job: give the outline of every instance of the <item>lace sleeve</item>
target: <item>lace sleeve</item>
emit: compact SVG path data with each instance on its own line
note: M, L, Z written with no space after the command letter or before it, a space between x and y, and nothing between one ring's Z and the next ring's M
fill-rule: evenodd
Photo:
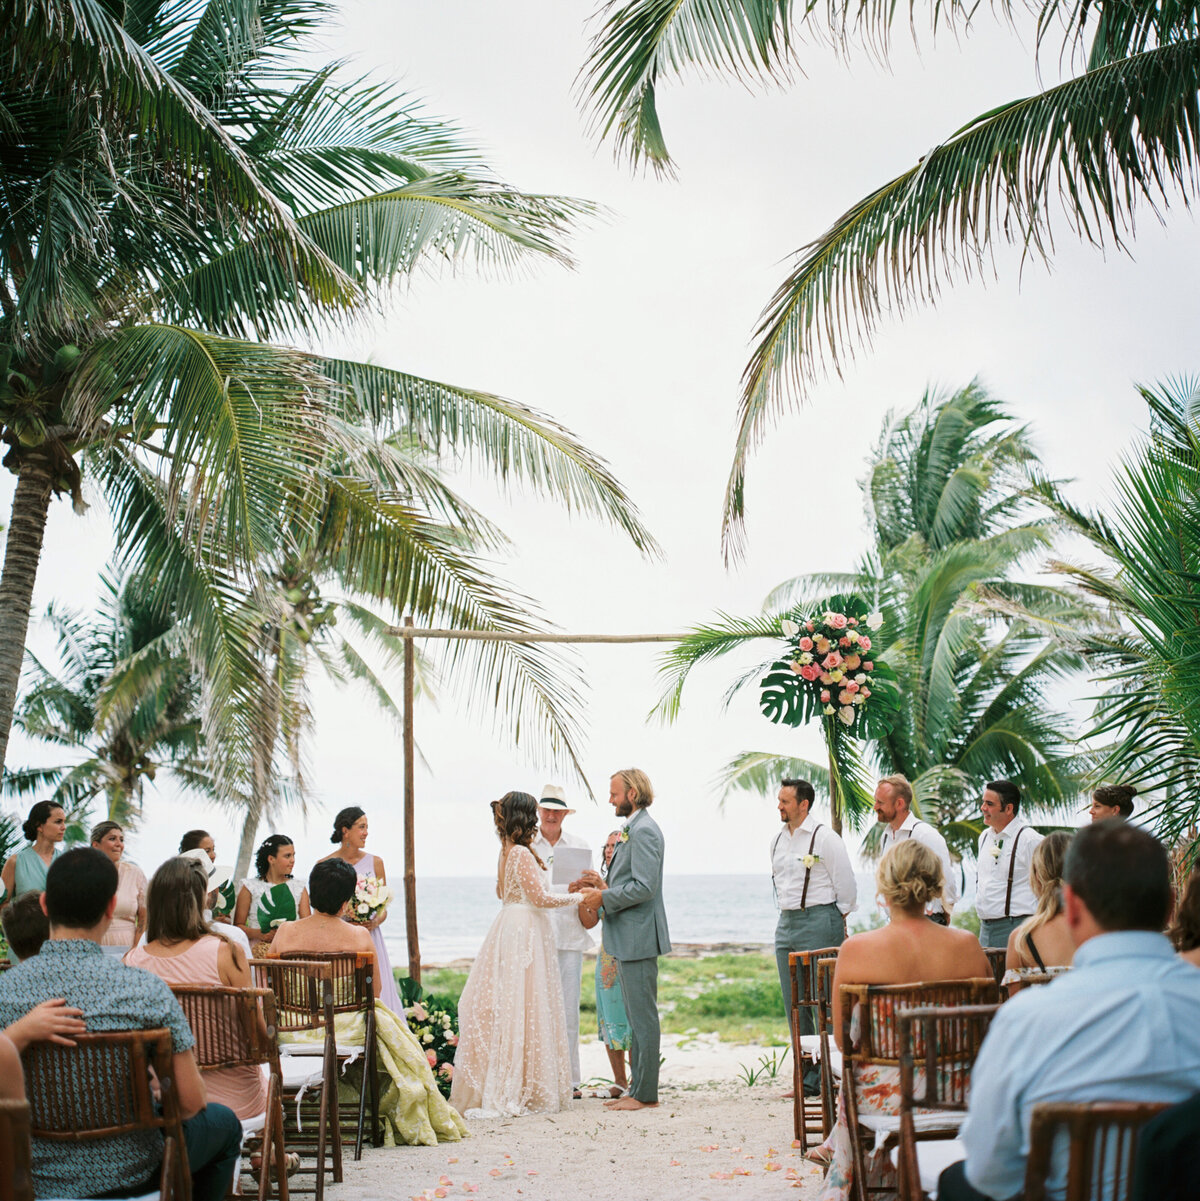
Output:
M526 847L515 846L510 853L516 859L514 868L525 902L540 908L551 908L578 905L582 898L581 894L561 894L548 892L543 887L541 874L531 852Z

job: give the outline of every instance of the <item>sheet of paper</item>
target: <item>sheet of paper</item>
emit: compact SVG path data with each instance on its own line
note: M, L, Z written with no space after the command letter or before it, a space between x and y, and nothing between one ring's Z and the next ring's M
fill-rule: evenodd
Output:
M551 880L553 885L566 886L581 876L584 871L592 868L592 853L590 848L559 847L555 849L551 866Z

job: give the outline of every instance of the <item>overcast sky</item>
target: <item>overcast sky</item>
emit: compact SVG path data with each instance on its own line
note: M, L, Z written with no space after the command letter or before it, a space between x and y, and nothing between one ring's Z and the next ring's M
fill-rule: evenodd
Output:
M456 0L448 4L351 0L331 49L363 70L400 80L434 112L460 122L504 178L525 190L589 197L611 213L575 239L576 271L542 267L517 283L461 276L417 279L387 315L351 343L326 344L437 379L497 391L555 415L612 465L667 553L665 562L646 562L614 532L526 497L502 499L482 480L457 481L511 534L517 549L502 570L562 628L580 632L677 632L720 611L753 614L771 585L803 571L849 568L866 543L858 480L887 410L915 405L927 385L957 387L977 376L1030 425L1051 474L1074 479L1077 499L1102 505L1115 462L1145 422L1132 383L1187 373L1200 311L1200 254L1193 219L1178 202L1165 228L1143 213L1134 258L1082 248L1060 219L1054 270L1001 253L998 280L945 288L939 305L887 323L872 349L779 424L748 470L749 557L727 572L718 551L721 504L733 441L738 384L756 319L795 252L847 208L977 114L1039 87L1028 39L987 18L967 41L896 47L889 73L860 55L847 65L819 46L803 53L804 78L768 94L694 79L658 90L665 133L680 168L677 182L633 176L588 138L571 86L585 55L587 5L573 0ZM654 811L667 836L668 873L766 872L766 845L778 823L772 799L736 799L720 811L712 777L735 752L751 748L821 756L818 733L774 727L759 716L752 690L726 712L720 705L732 662L697 674L680 721L669 729L645 720L659 694L656 648L589 648L586 768L598 806L568 785L580 811L567 825L597 844L613 823L604 798L614 768L642 766L659 792ZM437 876L490 872L497 850L486 803L512 787L536 792L551 776L469 721L449 693L417 714L418 739L430 766L418 772L418 872ZM363 804L372 819L372 844L397 876L401 862L402 753L396 732L363 700L319 686L311 816L287 818L301 871L327 849L328 819L342 804ZM110 543L102 512L79 520L59 503L50 522L35 602L89 603ZM208 825L231 862L237 828L221 816L179 803L152 794L144 828L131 842L132 857L153 868L189 824ZM19 737L9 752L14 765L34 754ZM12 477L0 483L0 512L8 514Z

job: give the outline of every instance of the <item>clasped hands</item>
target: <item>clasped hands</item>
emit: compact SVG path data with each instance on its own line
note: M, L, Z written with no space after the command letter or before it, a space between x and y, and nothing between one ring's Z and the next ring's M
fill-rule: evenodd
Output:
M567 890L571 893L582 893L581 905L598 910L602 903L602 893L608 886L596 871L589 869L584 871L580 878L570 883Z

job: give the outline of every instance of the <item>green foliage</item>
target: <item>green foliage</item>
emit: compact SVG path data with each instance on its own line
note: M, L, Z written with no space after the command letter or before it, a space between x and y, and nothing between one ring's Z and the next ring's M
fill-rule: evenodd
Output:
M952 916L951 923L954 927L967 930L978 937L980 930L980 920L974 906L957 906Z

